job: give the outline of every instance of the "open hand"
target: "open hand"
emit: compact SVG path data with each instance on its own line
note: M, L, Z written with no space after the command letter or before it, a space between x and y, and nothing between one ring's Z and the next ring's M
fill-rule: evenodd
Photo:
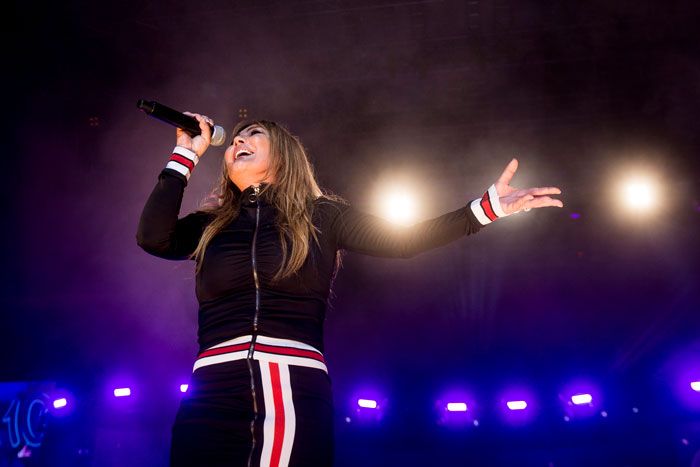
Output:
M511 214L523 210L527 211L532 208L553 207L563 207L562 201L548 196L561 194L561 190L556 187L543 187L523 189L518 189L509 185L518 167L518 161L514 158L507 166L495 184L496 190L498 194L501 208L506 214Z

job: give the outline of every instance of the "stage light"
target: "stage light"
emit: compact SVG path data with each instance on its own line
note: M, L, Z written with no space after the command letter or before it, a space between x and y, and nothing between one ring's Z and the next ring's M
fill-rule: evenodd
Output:
M180 387L180 392L185 393L188 391L188 384L181 384Z
M578 378L574 381L572 381L563 388L559 395L563 410L565 415L569 417L572 421L591 417L599 415L601 411L606 409L603 405L605 397L599 387L593 382L585 378Z
M67 399L65 398L61 398L53 401L53 406L56 410L57 409L63 408L67 406Z
M515 401L508 401L506 404L509 409L513 411L519 410L523 410L527 408L527 402L523 400L519 400Z
M674 352L667 360L662 369L662 377L669 382L670 388L675 396L684 408L700 413L700 355L698 343L694 343L688 347Z
M375 409L377 408L377 403L375 400L367 399L358 399L356 404L360 407L364 408Z
M436 412L436 421L438 425L444 426L450 428L463 428L467 426L471 426L475 419L481 415L477 401L471 388L454 387L443 390L439 397L435 402L434 408Z
M403 188L398 186L394 186L387 189L385 193L381 194L382 206L382 216L391 222L401 225L409 225L415 222L417 211L416 200L409 190Z
M129 387L125 388L115 388L114 391L114 396L117 397L127 397L131 395L131 391Z
M361 388L349 394L348 400L348 406L349 412L344 415L352 418L352 421L361 424L367 423L370 426L381 421L386 414L389 406L389 401L384 395L384 391L370 385L363 384Z
M571 402L576 405L581 405L590 404L592 401L592 396L589 394L584 394L586 393L582 394L575 394L571 396Z
M64 388L56 388L47 393L47 398L45 406L48 411L55 417L63 417L70 416L76 408L76 399L70 391Z
M619 187L619 192L623 206L628 210L638 213L647 212L655 208L658 203L658 188L654 180L647 176L640 175L627 178Z
M446 409L451 412L464 412L468 411L467 404L463 402L450 402L449 404L448 402Z
M529 388L527 383L511 383L500 392L497 403L498 411L503 422L512 426L524 426L533 421L538 414L537 395Z

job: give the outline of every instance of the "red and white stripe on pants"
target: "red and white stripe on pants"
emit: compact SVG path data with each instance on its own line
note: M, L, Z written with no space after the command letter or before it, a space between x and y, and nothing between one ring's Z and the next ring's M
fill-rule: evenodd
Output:
M294 365L320 369L328 373L322 353L312 346L296 341L257 335L254 343L251 335L246 335L218 344L200 353L194 365L193 372L204 366L247 358L253 345L252 359L259 362L260 373L265 411L265 418L263 424L263 441L260 462L260 467L283 467L289 465L296 429L296 419L291 387L289 366Z

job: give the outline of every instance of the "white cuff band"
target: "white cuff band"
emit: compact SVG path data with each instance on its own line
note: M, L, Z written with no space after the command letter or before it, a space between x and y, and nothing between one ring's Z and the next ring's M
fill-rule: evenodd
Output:
M173 170L185 176L188 181L192 172L199 161L199 158L196 153L189 149L180 146L176 146L173 151L170 159L166 166L166 168Z
M470 208L477 219L482 225L486 225L494 221L499 218L507 216L500 205L499 198L495 185L491 185L481 198L473 200L470 204Z

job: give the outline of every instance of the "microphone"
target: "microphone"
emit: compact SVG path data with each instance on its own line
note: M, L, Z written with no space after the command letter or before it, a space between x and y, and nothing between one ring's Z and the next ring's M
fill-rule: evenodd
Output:
M195 118L184 114L157 102L153 101L147 101L140 98L137 102L137 107L148 115L169 124L177 127L183 130L192 137L202 134L199 123ZM220 146L225 143L226 135L225 131L221 126L215 125L209 125L212 130L211 143L212 146Z

